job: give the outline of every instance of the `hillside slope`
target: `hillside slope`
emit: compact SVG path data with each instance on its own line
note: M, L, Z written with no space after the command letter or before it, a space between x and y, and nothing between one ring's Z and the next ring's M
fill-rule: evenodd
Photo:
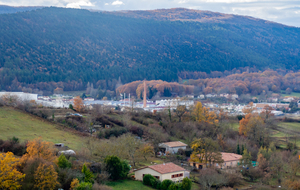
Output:
M117 13L100 13L83 10L56 8L45 8L27 12L0 15L0 84L2 89L13 90L13 85L17 86L18 82L26 84L34 84L38 82L62 82L79 81L83 83L121 78L123 82L145 79L159 79L167 81L176 81L178 73L182 71L206 71L204 72L230 70L237 67L254 66L260 69L275 68L300 69L300 46L300 29L248 17L244 17L221 14L205 14L206 20L212 17L211 22L191 22L187 20L204 20L201 16L193 10L179 9L172 10L173 14L179 14L172 19L152 19L145 19L140 17L134 18Z
M75 150L79 150L85 143L85 138L80 136L73 133L69 130L63 130L62 128L48 122L37 117L35 117L15 109L8 107L0 107L0 139L5 140L14 136L18 138L22 141L27 140L31 140L35 138L41 137L43 140L48 141L55 143L63 143L70 148Z

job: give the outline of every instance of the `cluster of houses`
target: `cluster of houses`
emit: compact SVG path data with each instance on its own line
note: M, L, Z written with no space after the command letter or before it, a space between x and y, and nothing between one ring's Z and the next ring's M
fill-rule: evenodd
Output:
M196 101L192 96L188 96L184 98L165 99L153 101L146 101L146 105L142 102L136 102L131 99L123 99L119 101L107 100L96 100L93 98L88 97L83 100L85 106L89 109L93 109L93 105L103 105L108 108L115 109L119 107L121 111L131 110L133 109L136 111L143 111L141 110L152 112L161 111L167 109L175 110L178 106L183 105L189 108L195 105ZM0 98L4 96L13 96L23 101L28 100L33 100L37 103L47 107L63 108L67 108L71 104L73 104L74 98L73 96L68 96L57 94L52 95L54 96L40 96L37 94L33 94L21 92L0 92ZM206 95L201 95L197 98L202 99L206 99L203 104L206 107L213 111L220 111L220 109L227 113L231 115L243 115L243 109L247 107L247 105L229 103L217 104L206 100L213 97L224 97L228 99L235 99L239 98L237 94L208 94ZM293 97L286 97L280 100L286 103L278 103L279 99L275 97L271 97L269 103L254 103L253 106L255 108L255 112L260 113L264 111L266 106L272 108L272 113L276 116L281 116L285 114L281 110L289 110L289 102L297 100ZM298 101L298 107L300 107L300 103Z
M161 181L168 179L177 182L182 181L184 177L189 177L190 173L191 172L182 167L171 162L169 163L157 164L144 167L135 170L135 179L142 181L144 176L147 174L150 174ZM225 170L237 167L242 157L243 156L233 153L229 153L221 152L223 163L215 163L213 167ZM186 150L188 145L179 141L173 142L167 142L159 144L160 149L162 153L168 152L172 154L176 154L180 148L181 149ZM210 166L206 163L200 163L189 161L189 165L195 170L199 170L203 169L207 167L212 167L210 164Z
M235 100L239 98L238 94L218 94L220 95L216 94L205 94L207 95L202 94L200 95L196 98L203 99L201 100L208 98L206 99L214 98L218 98L216 97L223 98L221 97L228 99Z

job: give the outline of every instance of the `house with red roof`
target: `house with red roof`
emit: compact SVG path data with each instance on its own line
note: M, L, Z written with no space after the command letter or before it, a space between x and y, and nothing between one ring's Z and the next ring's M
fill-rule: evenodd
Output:
M135 179L141 181L143 180L144 175L149 174L150 174L161 181L166 180L164 179L169 179L175 182L182 181L184 177L189 177L189 171L171 162L170 163L166 163L155 165L148 166L135 170Z
M221 152L223 162L221 163L214 163L213 167L224 169L233 168L233 167L237 167L239 162L242 157L243 156L238 154L232 153ZM200 169L208 167L208 164L206 163L204 163L190 162L190 166L192 166L196 169Z

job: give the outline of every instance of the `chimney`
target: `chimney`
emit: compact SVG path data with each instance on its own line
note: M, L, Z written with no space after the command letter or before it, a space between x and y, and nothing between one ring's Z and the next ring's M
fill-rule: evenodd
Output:
M146 106L147 103L145 102L147 101L146 98L146 80L144 80L144 87L143 100L143 108L146 108L147 104Z

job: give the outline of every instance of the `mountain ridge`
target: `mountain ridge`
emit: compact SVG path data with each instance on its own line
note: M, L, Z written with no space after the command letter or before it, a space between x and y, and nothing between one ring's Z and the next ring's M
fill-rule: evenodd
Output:
M0 74L0 88L5 90L16 89L17 84L26 85L34 85L38 83L64 82L69 83L76 81L80 83L80 88L88 82L96 83L100 80L109 81L121 78L124 83L143 79L152 80L177 81L179 72L192 72L197 71L205 72L230 70L240 67L255 67L262 70L268 68L279 69L277 68L300 70L300 29L272 23L265 24L264 21L259 21L235 19L231 20L232 23L206 22L194 22L147 19L135 18L103 12L93 12L85 10L50 7L24 12L0 15ZM182 14L187 10L179 10ZM191 18L196 16L192 14Z
M100 11L103 12L108 13L116 15L125 16L136 18L151 19L159 20L180 21L184 21L207 22L223 22L236 18L241 18L251 20L264 22L266 24L277 24L282 25L288 27L293 27L298 28L294 26L289 26L284 24L266 20L250 16L244 15L231 14L216 12L205 10L188 9L186 8L179 7L177 8L164 9L146 10L134 10L112 11ZM192 19L187 16L192 16L197 18ZM184 18L179 18L181 17L186 17ZM194 13L194 15L191 14Z

